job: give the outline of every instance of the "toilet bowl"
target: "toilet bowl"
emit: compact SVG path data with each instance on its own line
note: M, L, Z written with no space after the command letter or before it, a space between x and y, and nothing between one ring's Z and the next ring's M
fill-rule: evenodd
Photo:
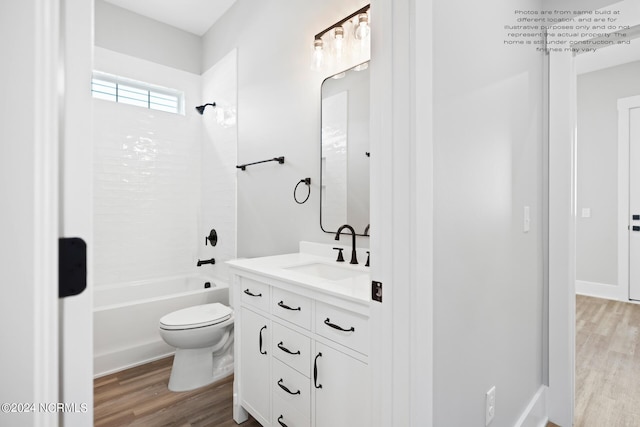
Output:
M168 387L172 391L187 391L210 384L233 373L233 326L234 318L232 309L220 303L212 303L187 308L175 311L162 317L159 323L159 333L166 343L176 348L175 354Z

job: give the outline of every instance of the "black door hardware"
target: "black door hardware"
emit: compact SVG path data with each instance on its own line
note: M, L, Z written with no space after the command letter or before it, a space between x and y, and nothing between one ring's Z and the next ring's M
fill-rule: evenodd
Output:
M285 423L281 421L283 419L283 415L280 415L278 419L277 420L279 424L283 427L289 427Z
M266 324L265 326L264 326L260 329L259 336L259 350L261 354L266 355L267 353L267 352L262 350L262 345L263 339L262 334L263 330L267 328Z
M249 289L245 289L243 292L248 295L252 297L262 297L262 295L261 293L257 294L252 293Z
M58 245L58 284L59 298L81 294L86 289L87 281L86 248L86 243L80 238L60 238Z
M299 350L295 352L293 352L285 347L284 346L282 341L277 344L277 346L278 348L287 353L293 355L300 355L301 353Z
M283 301L280 301L278 304L279 307L289 310L294 311L301 311L301 307L293 308L283 303Z
M301 394L300 390L299 390L295 392L290 391L290 389L286 387L286 386L281 383L283 383L283 379L280 379L277 383L280 388L289 394L293 395L297 395Z
M371 294L372 301L373 300L378 302L382 302L382 282L372 281Z
M348 329L345 329L335 324L331 323L329 318L326 318L324 322L324 324L331 327L332 328L345 332L354 332L355 330L354 326Z
M322 353L320 351L316 356L314 360L314 387L317 389L321 389L322 387L322 385L317 383L318 373L318 364L317 364L319 356L320 357L322 357Z

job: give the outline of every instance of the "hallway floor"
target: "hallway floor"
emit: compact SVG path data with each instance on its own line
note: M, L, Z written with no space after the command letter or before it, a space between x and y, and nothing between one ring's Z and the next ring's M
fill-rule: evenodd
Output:
M211 385L187 392L170 392L167 387L173 356L99 378L94 381L94 427L146 426L163 427L177 426L182 427L192 426L197 427L237 427L232 418L232 401L233 375ZM242 424L243 427L261 427L251 416L248 421Z
M575 427L630 427L640 426L640 304L626 303L577 295L576 301L576 394Z

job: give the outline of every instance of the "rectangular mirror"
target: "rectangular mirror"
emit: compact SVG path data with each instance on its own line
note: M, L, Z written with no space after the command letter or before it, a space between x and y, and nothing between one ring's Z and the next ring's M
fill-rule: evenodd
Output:
M321 86L321 177L320 225L323 231L333 233L343 224L350 224L359 235L368 235L369 217L369 101L369 76L368 61L353 68L325 79Z

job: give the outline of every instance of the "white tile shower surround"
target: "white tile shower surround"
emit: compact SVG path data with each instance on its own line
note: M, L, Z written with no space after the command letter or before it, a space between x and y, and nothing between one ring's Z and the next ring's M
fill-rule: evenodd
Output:
M196 271L219 277L226 277L222 261L235 258L235 191L236 123L224 128L215 122L215 110L206 109L204 116L197 115L193 107L220 95L215 92L223 86L225 92L221 100L235 111L235 79L235 57L235 51L202 76L192 74L96 47L95 68L102 71L185 91L185 116L161 112L98 100L94 100L95 188L95 268L96 286L193 273L196 268L196 259L216 257L216 266L205 266ZM204 247L204 237L212 227L219 231L220 241L216 248Z

